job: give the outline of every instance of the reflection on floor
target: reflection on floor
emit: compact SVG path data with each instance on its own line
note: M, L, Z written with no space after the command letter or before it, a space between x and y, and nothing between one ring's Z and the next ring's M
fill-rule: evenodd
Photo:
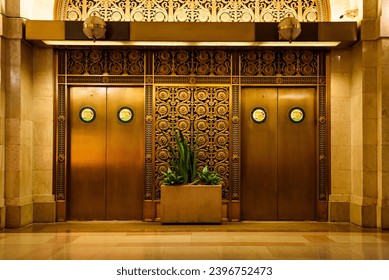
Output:
M389 260L389 232L376 229L362 229L348 223L290 222L254 222L224 223L220 225L162 225L158 223L130 222L114 222L71 222L51 224L35 224L22 229L0 231L0 259L38 259L42 260L53 259L59 260L70 259L80 260L87 259L91 260L110 259L118 260L135 259L142 260L213 259L219 260L230 259L265 259L269 260L280 259L284 260L295 259L312 260L329 259L342 260L357 259L374 260L378 259Z

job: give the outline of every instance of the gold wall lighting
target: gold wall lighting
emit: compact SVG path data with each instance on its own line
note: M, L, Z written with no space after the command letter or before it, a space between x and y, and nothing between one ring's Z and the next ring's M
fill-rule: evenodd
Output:
M87 17L83 24L83 31L86 36L90 39L94 39L93 40L105 38L106 26L106 24L103 19L97 16L94 15Z
M287 40L291 43L292 40L294 40L300 35L301 31L301 26L300 22L296 19L292 17L287 17L285 18L279 22L278 26L279 38L281 40Z

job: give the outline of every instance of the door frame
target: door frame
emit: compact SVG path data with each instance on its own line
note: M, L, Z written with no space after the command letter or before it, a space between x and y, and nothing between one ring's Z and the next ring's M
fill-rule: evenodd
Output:
M261 134L270 134L273 139L263 138L254 141L253 136L245 135L248 131L241 128L242 137L241 148L247 147L247 142L242 140L244 138L253 144L258 145L261 147L267 146L261 151L256 151L252 153L248 151L249 155L256 153L255 157L250 159L254 161L260 157L263 157L269 160L262 171L255 167L255 173L261 173L265 180L267 187L261 191L262 195L258 194L258 190L251 189L250 193L255 192L260 196L256 202L257 203L268 205L264 208L268 210L268 215L264 213L258 213L253 216L263 217L263 220L289 220L280 216L280 168L280 140L284 141L286 139L280 139L283 130L279 128L282 122L289 127L291 120L284 119L287 115L284 110L282 114L280 111L280 101L281 95L294 93L300 90L310 97L308 100L311 107L305 108L305 112L310 112L310 117L313 127L308 130L312 132L311 150L309 158L313 160L309 165L313 164L314 174L309 180L315 183L309 191L312 197L311 203L312 211L311 212L313 219L306 216L303 220L318 220L316 198L318 196L319 172L318 163L319 145L318 117L317 88L308 86L302 87L289 87L271 86L267 87L249 86L241 86L241 104L242 120L241 125L247 128L255 129L260 129ZM250 108L255 108L265 109L267 115L263 121L255 124L249 118ZM252 168L252 164L243 158L243 151L241 161L245 160L246 165L241 162L241 168ZM241 183L247 182L247 178L243 177L246 172L241 171ZM242 215L246 205L244 205L246 200L242 200L241 205ZM244 189L251 186L242 186L242 199L245 192ZM293 129L298 129L299 124L292 124ZM264 192L269 196L270 201L263 197ZM246 89L252 89L247 92L250 98L245 96ZM254 98L258 104L251 104ZM248 101L243 102L244 98L249 98ZM275 218L269 219L269 215ZM296 104L302 102L296 101ZM291 218L291 220L300 220ZM245 103L248 107L244 107ZM247 194L243 197L247 198ZM242 216L242 220L246 217ZM245 154L247 156L247 149ZM246 214L250 212L245 211Z
M144 96L142 87L83 86L70 86L69 91L69 98L68 102L69 118L67 129L68 139L68 171L67 214L69 218L77 220L120 220L127 219L138 220L143 218L143 197L142 193L144 188L144 166L141 158L144 151ZM80 120L82 114L76 110L89 108L94 111L96 118L89 122ZM130 108L133 118L127 121L119 120L119 109ZM93 175L89 178L85 179L76 164L76 172L73 176L73 156L78 163L82 163L83 170ZM74 182L83 186L80 190L77 185L73 186ZM91 149L88 153L84 152Z

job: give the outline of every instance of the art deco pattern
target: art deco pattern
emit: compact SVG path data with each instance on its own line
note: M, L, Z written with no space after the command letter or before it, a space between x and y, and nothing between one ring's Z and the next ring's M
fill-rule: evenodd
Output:
M280 51L276 50L264 50L262 51L248 51L242 53L241 72L241 76L271 76L275 75L290 76L294 76L298 75L305 76L313 76L317 75L317 58L314 52L307 50L284 50Z
M74 75L88 74L91 75L101 75L105 74L114 75L144 75L144 56L142 52L137 50L121 49L110 50L104 49L76 49L69 51L68 56L67 73Z
M324 21L328 18L327 11L327 0L58 0L57 9L57 19L61 20L82 21L92 14L98 15L106 21L126 21L181 22L278 22L285 17L291 16L296 18L301 22L307 22Z
M177 130L181 130L185 136L189 138L192 146L197 139L197 153L198 167L200 171L207 165L212 169L218 172L223 179L222 183L223 187L223 198L228 200L229 161L229 87L223 87L175 86L171 87L167 86L157 86L155 89L155 155L156 177L156 196L159 197L159 193L163 178L162 172L166 172L169 166L170 156L169 149L169 145L174 143L174 136Z

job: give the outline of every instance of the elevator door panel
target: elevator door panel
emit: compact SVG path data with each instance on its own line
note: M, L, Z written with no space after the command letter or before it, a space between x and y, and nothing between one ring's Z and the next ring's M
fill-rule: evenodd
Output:
M315 89L309 88L280 88L278 92L278 198L278 220L315 220L316 193L315 134ZM295 122L291 120L292 108L296 108L297 112L302 112L304 119L300 122Z
M315 137L316 133L315 122L315 89L309 88L243 88L242 93L242 136L241 149L242 153L241 162L241 218L249 220L315 220L316 192L316 146ZM265 117L261 117L257 122L251 117L255 108L265 113ZM301 113L302 119L294 118L294 112Z
M70 146L69 191L68 199L70 203L68 212L70 219L80 219L84 220L105 219L105 195L106 173L105 159L106 153L106 88L70 88L70 106L71 110L70 117ZM88 110L87 106L96 111L95 119L90 122L85 122L81 121L80 115L82 108Z
M242 207L241 211L241 215L244 219L255 220L277 220L277 203L273 203L277 200L277 157L273 156L277 154L277 114L275 114L277 107L277 89L271 88L262 89L259 94L257 88L245 88L242 94L242 114L243 118L241 130L242 132L242 142L241 151L242 155L241 170L241 200L243 205L248 207ZM266 108L267 113L266 120L260 124L258 124L251 120L252 110L259 107Z
M144 153L143 102L143 88L97 88L75 87L70 89L70 140L69 149L70 153L69 176L68 215L70 220L142 219L144 179L144 168L143 157ZM96 117L90 121L82 121L81 108L92 108ZM120 109L132 113L125 115L120 122ZM128 122L128 116L133 117Z
M107 219L142 219L143 208L144 170L144 122L143 117L144 113L143 104L143 88L108 88L107 95ZM125 107L129 107L134 113L133 118L130 122L126 123L121 122L118 117L118 110Z

